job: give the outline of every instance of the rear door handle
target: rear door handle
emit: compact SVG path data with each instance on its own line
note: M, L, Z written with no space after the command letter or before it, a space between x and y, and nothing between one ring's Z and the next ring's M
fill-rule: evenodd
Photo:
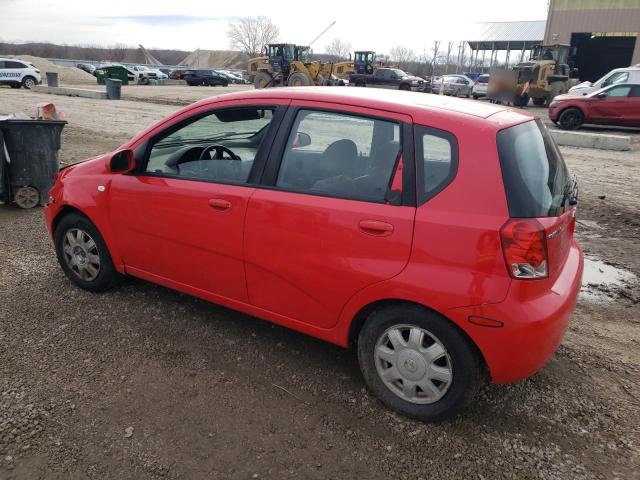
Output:
M377 236L387 236L392 234L394 230L393 225L389 223L375 220L361 220L359 223L359 227L361 231L367 234Z
M228 201L224 199L218 198L213 198L208 201L210 207L216 210L221 211L228 211L230 210L232 206L231 202Z

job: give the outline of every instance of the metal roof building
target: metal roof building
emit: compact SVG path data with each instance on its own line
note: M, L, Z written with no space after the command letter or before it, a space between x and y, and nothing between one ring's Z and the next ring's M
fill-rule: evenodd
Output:
M516 50L529 49L533 46L542 42L544 37L546 21L543 20L539 21L492 22L474 24L475 30L467 41L472 50Z
M471 33L466 41L472 51L472 63L474 67L485 66L486 53L490 51L489 68L497 61L497 55L499 51L506 51L505 63L509 63L511 51L519 51L520 62L524 57L525 52L534 46L542 43L544 38L546 24L546 20L534 21L490 22L473 24Z

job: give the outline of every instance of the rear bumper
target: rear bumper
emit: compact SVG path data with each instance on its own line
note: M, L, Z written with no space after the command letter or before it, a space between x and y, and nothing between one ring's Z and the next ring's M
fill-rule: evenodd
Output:
M549 288L541 288L535 281L514 280L504 301L496 304L486 304L481 306L456 308L445 313L465 330L478 347L486 362L493 382L498 383L508 383L520 381L534 374L549 361L561 343L579 294L583 269L583 255L579 246L574 242L562 271ZM503 327L494 328L472 324L469 320L469 316L479 316L503 322Z

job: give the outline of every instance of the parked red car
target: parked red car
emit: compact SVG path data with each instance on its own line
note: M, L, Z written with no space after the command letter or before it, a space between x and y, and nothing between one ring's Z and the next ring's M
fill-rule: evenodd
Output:
M314 87L260 90L217 96L191 105L162 120L115 151L61 170L44 211L61 267L76 286L99 293L115 285L122 275L131 275L200 297L343 346L355 345L366 385L387 405L407 416L432 421L457 413L487 373L495 383L516 382L533 374L547 362L562 340L580 288L584 257L573 237L577 188L556 146L539 119L503 107L408 92Z
M625 126L640 126L640 85L630 84L614 84L586 95L568 94L556 96L549 107L548 113L551 120L565 130L573 130L584 124L599 124Z

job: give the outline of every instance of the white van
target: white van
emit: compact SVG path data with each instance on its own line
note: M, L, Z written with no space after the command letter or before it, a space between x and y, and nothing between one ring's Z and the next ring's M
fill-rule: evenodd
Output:
M610 85L621 83L630 84L640 84L640 67L626 67L624 68L618 68L611 71L595 82L591 82L585 81L569 89L569 93L576 94L581 94L585 95Z
M41 83L41 78L40 71L31 63L12 58L0 58L0 85L9 85L13 88L18 88L23 87L29 89Z

